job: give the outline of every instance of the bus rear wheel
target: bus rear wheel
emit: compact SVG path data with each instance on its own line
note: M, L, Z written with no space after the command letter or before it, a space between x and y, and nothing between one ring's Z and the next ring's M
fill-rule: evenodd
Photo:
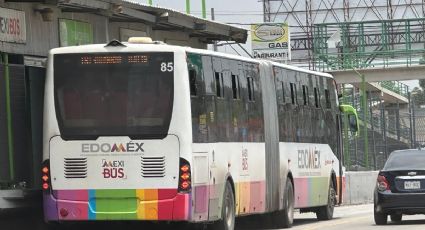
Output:
M294 191L292 183L290 179L288 177L286 184L285 190L284 209L276 212L274 215L274 221L277 225L277 227L282 228L288 228L292 227L294 214Z
M328 196L328 202L326 206L320 207L317 209L316 214L318 220L331 220L333 217L334 209L336 201L336 194L334 186L332 181L330 181Z
M234 230L235 226L235 200L232 187L230 183L231 182L227 182L225 188L223 199L222 212L221 217L222 215L222 219L213 225L213 229L216 230Z

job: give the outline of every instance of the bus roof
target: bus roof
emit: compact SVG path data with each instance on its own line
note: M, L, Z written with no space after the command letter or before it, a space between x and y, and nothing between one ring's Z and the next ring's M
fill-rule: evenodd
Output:
M50 54L78 53L85 53L108 52L129 52L148 51L155 52L153 51L174 52L188 52L207 55L211 55L225 58L232 59L254 63L261 64L259 63L264 63L275 66L290 70L331 78L333 79L332 75L325 73L313 71L298 67L289 65L266 60L259 60L246 57L223 53L209 50L197 49L189 47L185 47L173 45L169 45L164 43L152 44L140 44L123 42L122 44L126 46L107 46L104 44L96 44L55 48L50 51Z
M299 72L304 72L304 73L316 75L331 78L333 79L333 76L331 74L320 72L313 71L306 69L294 66L289 65L266 60L261 60L244 57L231 54L222 53L209 50L196 49L187 47L186 50L188 52L192 52L201 54L205 54L218 56L231 59L234 59L256 63L260 63L262 62L266 63L270 63L271 65L280 67L285 69L292 70Z

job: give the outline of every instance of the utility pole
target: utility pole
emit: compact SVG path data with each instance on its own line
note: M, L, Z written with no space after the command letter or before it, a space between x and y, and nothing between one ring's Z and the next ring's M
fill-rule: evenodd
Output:
M263 8L264 22L270 22L270 15L271 17L270 8L270 3L269 1L271 0L263 0Z
M205 19L206 19L207 15L206 17L206 0L201 0L202 2L202 18Z
M369 168L369 154L368 133L368 121L367 123L368 117L368 106L367 102L368 98L366 87L365 75L353 67L351 67L356 74L361 78L361 104L363 115L363 123L364 127L363 131L364 145L364 159L366 168Z
M215 19L215 12L214 8L211 8L211 20L214 21ZM215 40L213 44L213 49L214 51L218 51L217 44L217 43Z
M306 24L307 44L309 60L308 59L309 68L310 70L314 68L314 65L312 56L312 52L313 44L312 46L313 40L313 28L312 9L311 0L307 0L305 1L306 7ZM290 44L288 44L288 45L290 49Z
M190 14L191 9L190 8L190 0L186 0L186 13L189 14Z

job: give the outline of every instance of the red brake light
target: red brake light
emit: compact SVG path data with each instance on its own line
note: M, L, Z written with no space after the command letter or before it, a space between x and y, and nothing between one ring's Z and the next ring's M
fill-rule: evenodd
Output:
M378 175L377 182L377 187L379 191L383 191L390 190L389 184L388 181L385 176L381 175Z
M45 190L48 190L49 188L49 184L47 183L43 183L42 187L44 191Z
M48 181L49 177L47 175L43 175L42 178L43 181L46 182Z
M46 166L42 168L42 173L47 174L49 172L49 168Z
M190 183L188 181L184 181L183 183L182 181L181 188L185 190L189 188L190 187Z

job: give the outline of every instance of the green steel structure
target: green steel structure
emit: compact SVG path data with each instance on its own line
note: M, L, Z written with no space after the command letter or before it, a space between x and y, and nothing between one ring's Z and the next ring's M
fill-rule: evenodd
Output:
M313 29L313 57L314 69L327 72L336 71L354 71L361 80L360 90L356 97L347 94L347 90L342 87L342 102L349 105L351 101L354 107L358 108L362 127L359 137L348 136L347 132L344 132L344 140L348 148L344 151L346 165L350 168L352 163L367 168L371 168L370 161L376 169L377 162L376 141L376 136L381 136L385 141L390 133L388 124L381 124L384 119L379 119L379 124L373 117L377 110L383 118L392 112L375 106L383 103L371 97L366 88L365 76L358 71L359 69L402 67L425 64L425 18L352 22L328 23L314 24ZM377 83L382 87L406 98L409 98L409 89L407 85L397 81L383 81ZM397 141L408 140L402 137L406 133L399 130L395 135ZM352 145L356 145L354 161L349 149ZM397 128L402 128L402 120L398 111ZM387 147L380 152L388 153ZM389 144L385 142L383 146ZM374 152L370 156L369 152Z
M384 20L378 21L347 22L315 24L313 30L314 35L313 40L313 50L315 69L322 71L349 70L354 70L370 68L386 68L392 66L404 66L408 67L414 65L424 64L425 48L425 18L419 19ZM408 94L408 88L405 84L395 81L384 81L379 83L383 87L407 98ZM327 42L335 42L335 48L330 48ZM340 35L332 41L329 38L334 34Z
M313 51L315 68L322 71L344 70L386 67L395 66L410 66L419 64L423 64L423 57L425 53L425 18L417 19L384 20L376 21L348 22L315 24L313 27ZM332 48L328 45L329 39L334 34L336 48Z
M359 170L358 166L365 170L372 169L378 169L382 168L386 158L391 151L399 149L409 148L412 143L411 137L412 133L411 124L412 116L406 104L385 104L379 94L379 92L367 92L367 113L364 113L362 92L351 85L343 84L341 90L342 95L341 104L347 104L357 108L360 122L360 135L356 136L348 132L348 121L345 116L343 120L344 133L343 131L344 151L344 165L350 170Z

